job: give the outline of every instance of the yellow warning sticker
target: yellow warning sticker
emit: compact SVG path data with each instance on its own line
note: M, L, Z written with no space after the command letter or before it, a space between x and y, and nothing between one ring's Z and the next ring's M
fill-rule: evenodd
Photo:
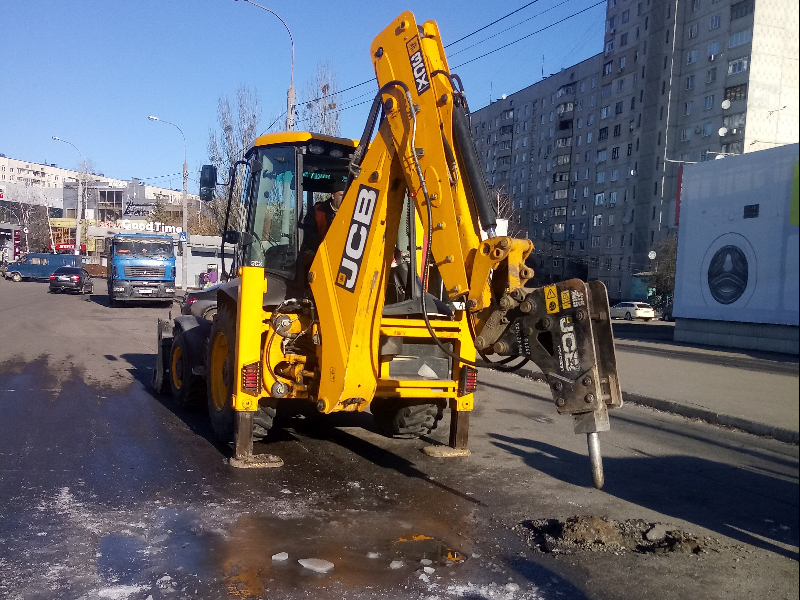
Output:
M562 309L565 310L571 308L570 294L569 290L561 291L561 301Z
M549 285L544 288L546 311L549 314L557 313L559 311L557 290L555 285Z

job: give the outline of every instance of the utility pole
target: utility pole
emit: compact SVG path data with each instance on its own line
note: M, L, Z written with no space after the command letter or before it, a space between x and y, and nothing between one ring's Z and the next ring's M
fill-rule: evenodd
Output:
M287 106L286 131L294 131L295 123L295 114L296 92L293 84L294 66L294 43L292 34L285 21L274 11L250 0L244 0L245 2L269 12L279 19L286 29L289 35L292 49L291 72L290 85L287 94Z
M76 216L76 240L74 252L74 255L80 255L81 251L82 227L82 205L83 183L82 178L80 173L77 178L78 182L78 192ZM72 143L55 136L51 136L53 140L62 142L70 145L77 151L81 158L81 164L84 165L85 163L83 156L79 149ZM48 225L49 223L49 213L48 215Z
M147 118L152 121L159 121L174 127L180 132L183 138L184 146L183 178L182 199L182 230L186 239L182 244L183 255L181 262L181 272L182 289L186 292L188 284L188 262L189 258L188 237L188 211L187 192L188 172L186 142L185 133L175 124L151 115Z

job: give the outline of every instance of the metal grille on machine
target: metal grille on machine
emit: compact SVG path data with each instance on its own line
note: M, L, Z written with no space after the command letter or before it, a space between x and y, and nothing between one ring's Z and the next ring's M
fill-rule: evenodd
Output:
M165 278L165 267L151 266L124 266L124 272L126 277L132 277L136 278L141 277L150 277Z

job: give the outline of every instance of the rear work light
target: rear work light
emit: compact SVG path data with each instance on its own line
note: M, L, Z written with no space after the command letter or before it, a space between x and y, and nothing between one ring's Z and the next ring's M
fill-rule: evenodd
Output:
M53 274L51 274L49 278L51 280L55 280L55 275Z
M243 366L241 373L241 386L243 391L251 395L259 396L261 392L261 367L260 362L255 362Z
M466 365L462 366L459 384L458 395L461 396L475 392L477 387L477 376L478 372L476 368Z

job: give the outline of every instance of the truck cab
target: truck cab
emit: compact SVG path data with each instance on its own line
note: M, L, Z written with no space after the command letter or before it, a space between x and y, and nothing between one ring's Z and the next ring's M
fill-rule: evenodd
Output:
M135 234L117 234L112 239L108 247L108 288L109 302L112 306L121 301L171 301L175 294L175 278L176 274L173 239L167 235Z

